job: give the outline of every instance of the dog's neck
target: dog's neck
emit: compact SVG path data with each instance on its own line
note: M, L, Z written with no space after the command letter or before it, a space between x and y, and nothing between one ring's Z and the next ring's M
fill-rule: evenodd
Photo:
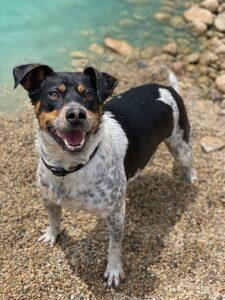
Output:
M71 153L62 149L62 147L56 143L56 141L47 133L41 130L38 131L37 136L36 144L37 148L39 154L46 163L52 166L58 166L62 167L66 170L73 166L81 164L86 164L89 160L91 155L96 148L100 143L102 133L103 129L101 125L97 133L90 136L82 151L74 153Z

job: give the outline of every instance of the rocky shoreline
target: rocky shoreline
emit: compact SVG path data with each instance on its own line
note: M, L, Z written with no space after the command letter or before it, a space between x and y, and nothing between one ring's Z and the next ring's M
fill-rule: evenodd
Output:
M164 45L161 50L150 46L143 49L136 49L126 41L114 39L109 37L105 38L104 43L104 47L95 43L91 44L87 53L80 51L75 51L71 52L72 60L71 65L76 69L81 69L91 63L96 62L96 65L100 66L105 59L105 65L114 61L113 53L116 53L125 59L122 61L136 60L140 67L145 67L145 60L149 61L157 57L162 63L166 63L178 76L184 73L193 78L201 89L201 94L202 98L211 100L221 106L220 114L225 116L225 2L218 0L207 0L193 4L192 0L185 3L186 9L182 16L173 16L174 11L177 9L176 1L165 0L164 10L156 13L155 18L158 22L162 22L175 29L183 29L187 28L196 38L196 44L198 47L192 47L187 39L183 39L173 40L171 33L168 38L169 42Z

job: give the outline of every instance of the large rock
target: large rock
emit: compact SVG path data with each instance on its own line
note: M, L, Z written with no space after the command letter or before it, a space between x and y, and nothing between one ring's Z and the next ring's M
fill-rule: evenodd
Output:
M105 46L111 50L125 56L130 56L134 53L134 49L131 45L124 41L110 38L105 38L104 43Z
M193 6L184 12L184 14L183 14L186 21L191 22L197 22L195 21L206 23L204 24L211 25L213 22L213 18L214 20L213 14L208 10L203 8L199 8L197 5L193 5Z
M215 82L218 89L220 91L223 93L225 93L225 74L221 75L220 75L216 78Z
M215 18L214 24L216 28L218 31L225 32L225 12L221 13Z
M217 11L219 7L219 1L217 0L206 0L202 2L201 5L202 7L207 9L214 13L217 12Z

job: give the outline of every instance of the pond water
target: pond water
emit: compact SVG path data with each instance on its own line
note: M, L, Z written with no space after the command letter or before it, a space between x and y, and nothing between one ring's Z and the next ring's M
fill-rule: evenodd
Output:
M160 46L166 41L165 30L165 24L160 24L154 20L153 16L163 6L163 0L50 0L41 0L37 1L23 0L3 0L1 4L0 15L0 31L1 37L0 58L0 87L13 87L12 68L16 65L33 62L40 62L48 64L56 69L65 70L71 69L70 63L71 59L69 53L74 50L87 50L92 42L96 42L102 45L104 37L108 36L126 40L135 46L140 47L148 45ZM0 95L0 110L3 105L1 105L2 99ZM179 13L179 9L182 9L182 4L176 12ZM175 34L179 34L178 30Z

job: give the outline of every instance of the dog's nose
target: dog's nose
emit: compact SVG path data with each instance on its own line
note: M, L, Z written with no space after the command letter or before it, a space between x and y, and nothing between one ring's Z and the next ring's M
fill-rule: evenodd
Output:
M69 123L74 124L81 124L86 118L87 117L86 114L85 110L81 108L71 108L73 109L69 109L66 113L66 118Z

